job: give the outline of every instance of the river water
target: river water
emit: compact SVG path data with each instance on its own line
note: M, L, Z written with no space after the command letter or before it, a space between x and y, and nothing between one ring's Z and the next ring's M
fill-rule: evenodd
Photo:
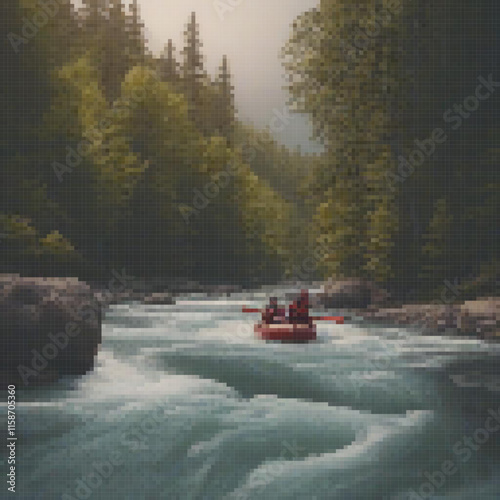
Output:
M253 336L254 314L241 314L241 306L256 307L263 305L266 296L241 294L217 299L199 296L182 296L174 306L119 305L111 307L105 318L103 341L95 370L82 378L67 378L49 387L20 391L17 395L17 499L166 499L170 500L317 499L362 500L395 499L498 499L500 495L500 429L491 414L497 414L500 423L500 348L474 340L421 335L410 329L373 327L360 321L341 325L318 323L318 342L304 345L286 345L262 342ZM14 498L5 482L0 498ZM1 419L6 423L4 404Z

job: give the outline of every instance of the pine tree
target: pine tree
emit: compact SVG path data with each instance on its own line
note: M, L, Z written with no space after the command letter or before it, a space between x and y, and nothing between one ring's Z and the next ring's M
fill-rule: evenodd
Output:
M186 82L198 82L205 77L205 72L203 62L203 58L201 54L201 44L199 36L199 26L196 21L196 15L193 11L184 33L186 45L183 52L184 60L183 71Z
M173 83L177 83L179 78L179 65L176 60L175 55L175 49L173 43L171 39L169 39L160 58L159 67L159 71L160 77L163 81Z
M131 65L132 67L136 65L144 62L146 48L143 31L144 27L144 24L140 17L140 11L138 3L138 0L132 0L129 6L129 14L127 19L129 40L128 48Z
M231 83L231 77L228 66L227 57L224 55L217 82L219 98L214 100L215 106L214 113L216 117L216 122L217 132L228 139L228 144L232 145L234 141L234 123L235 117L234 96L233 92L234 88Z
M83 7L81 10L81 15L84 21L84 29L88 39L99 36L102 30L105 12L107 7L106 0L83 0Z
M202 116L203 102L203 87L206 83L207 77L204 67L201 51L201 44L199 36L199 27L196 21L196 15L193 11L184 33L185 37L185 47L182 53L184 59L182 69L182 74L189 107L189 117L197 126L199 130L203 131L204 116Z
M101 68L102 76L102 82L107 99L111 102L117 98L120 92L120 87L124 77L130 68L132 62L130 57L127 53L128 49L127 45L126 28L126 18L121 0L112 0L109 7L109 20L105 31L103 35L103 43L100 48L103 52L102 64Z

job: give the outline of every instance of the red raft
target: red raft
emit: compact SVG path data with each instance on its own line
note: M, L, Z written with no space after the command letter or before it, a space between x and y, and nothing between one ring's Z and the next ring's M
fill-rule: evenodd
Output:
M277 341L292 343L302 343L316 340L316 325L308 324L292 324L288 323L278 324L267 324L259 323L255 325L254 330L257 335L264 340Z

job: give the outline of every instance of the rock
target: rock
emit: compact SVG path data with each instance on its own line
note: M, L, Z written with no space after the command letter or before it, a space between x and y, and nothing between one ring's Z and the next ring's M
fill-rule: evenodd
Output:
M500 342L500 329L498 330L489 332L484 335L484 339L492 342L496 342L496 343Z
M324 284L322 291L318 293L318 298L321 305L326 308L337 309L364 309L371 305L381 305L387 302L390 294L371 281L360 279L349 279L347 280L329 281Z
M500 298L487 298L468 301L463 304L408 304L398 308L365 309L360 315L369 321L389 325L397 325L417 327L426 333L453 335L474 335L481 339L498 341L500 329Z
M218 296L222 295L229 296L233 294L242 292L242 287L238 285L227 285L220 284L222 285L214 285L207 287L207 293L212 296Z
M93 368L98 347L101 342L101 310L88 285L75 278L26 278L15 275L2 276L0 280L0 329L4 348L0 356L0 381L21 386L35 385L55 380L63 375L83 375Z
M470 315L469 311L466 308L465 310L461 310L457 319L457 325L458 331L462 334L475 334L477 330L477 318Z
M173 297L168 293L153 293L143 298L143 302L146 304L163 305L171 305L175 303Z
M459 314L459 307L450 304L438 305L433 304L429 309L429 318L426 326L436 332L446 334L455 332L457 328L457 318Z
M466 301L461 307L459 318L459 329L467 333L475 333L481 338L486 338L495 337L495 333L500 329L500 298L482 298L472 301Z

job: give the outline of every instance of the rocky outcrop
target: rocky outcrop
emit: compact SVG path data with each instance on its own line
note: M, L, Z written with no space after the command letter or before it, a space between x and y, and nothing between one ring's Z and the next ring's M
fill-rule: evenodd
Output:
M449 304L437 301L431 304L408 304L402 305L392 301L389 293L381 287L374 283L363 279L348 279L344 280L330 280L322 284L319 291L311 295L312 307L343 311L346 317L358 317L373 323L393 326L414 327L426 333L472 336L482 339L500 341L500 298L496 297L479 298L459 304Z
M436 333L444 333L456 327L456 319L460 309L456 306L448 305L420 304L408 304L400 307L388 308L369 308L359 313L363 318L372 322L400 326L412 327L435 332Z
M2 349L0 357L0 380L2 384L14 384L18 386L29 386L52 381L63 375L83 375L93 368L101 338L101 316L100 305L87 285L75 278L24 278L17 275L2 275L0 279L0 328L2 339Z
M500 298L483 298L472 301L467 301L462 304L410 304L395 308L369 308L359 313L364 319L372 322L390 325L412 326L423 330L428 333L459 335L468 335L487 340L500 340Z
M322 289L316 296L316 300L320 306L331 309L364 309L371 305L381 305L386 304L389 298L389 293L374 283L370 281L362 279L348 279L346 280L329 280L323 285Z

